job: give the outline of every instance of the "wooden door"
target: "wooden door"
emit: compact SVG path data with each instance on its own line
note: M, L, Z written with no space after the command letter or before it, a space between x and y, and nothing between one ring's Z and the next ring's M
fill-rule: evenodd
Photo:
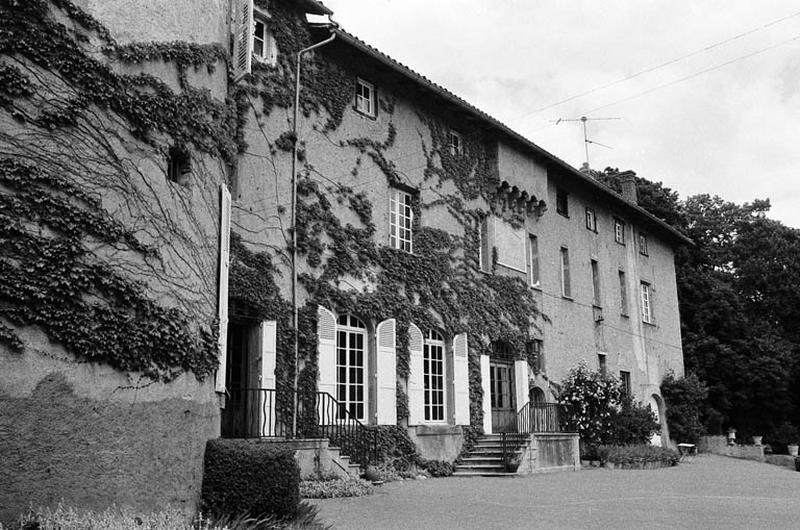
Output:
M492 421L492 432L500 432L507 431L509 426L514 426L516 414L514 395L514 374L513 363L505 361L490 360L490 378Z

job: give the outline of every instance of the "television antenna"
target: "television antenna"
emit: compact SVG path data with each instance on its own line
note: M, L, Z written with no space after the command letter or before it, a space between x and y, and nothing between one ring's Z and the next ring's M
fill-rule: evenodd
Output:
M605 117L591 118L586 116L582 116L579 118L560 118L556 120L552 120L550 121L556 125L562 122L582 122L585 148L585 155L586 157L584 165L585 169L589 169L589 144L597 145L609 149L613 149L613 147L588 139L587 126L587 121L596 121L619 120L622 118L618 117Z

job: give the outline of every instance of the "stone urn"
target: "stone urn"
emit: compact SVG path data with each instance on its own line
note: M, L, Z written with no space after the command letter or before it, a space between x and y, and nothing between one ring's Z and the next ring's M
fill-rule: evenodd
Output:
M762 436L752 436L753 444L757 446L761 446L762 444Z
M790 456L798 456L798 452L799 446L796 444L789 444L788 446L787 444L787 449Z

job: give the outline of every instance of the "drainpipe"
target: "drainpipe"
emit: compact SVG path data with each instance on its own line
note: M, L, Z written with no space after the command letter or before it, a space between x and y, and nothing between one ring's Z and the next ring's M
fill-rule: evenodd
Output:
M291 207L292 227L292 256L291 260L292 274L292 295L294 339L294 355L295 369L293 387L294 392L293 403L293 414L292 433L293 437L297 438L298 388L299 362L299 347L298 343L299 335L298 329L299 323L299 311L297 295L297 237L296 233L297 219L296 211L297 201L297 173L298 151L298 139L297 135L299 112L300 93L301 87L300 80L302 55L332 42L337 35L333 32L339 26L329 16L331 34L329 38L301 50L297 54L295 85L295 95L292 128L293 147L292 170L292 203Z

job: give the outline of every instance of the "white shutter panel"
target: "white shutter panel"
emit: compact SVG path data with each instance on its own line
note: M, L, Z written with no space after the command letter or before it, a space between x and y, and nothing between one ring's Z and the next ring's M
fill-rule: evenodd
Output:
M317 313L318 365L318 372L317 391L326 392L335 398L336 372L336 319L332 312L321 306L318 306ZM329 399L320 399L319 424L331 424L336 416L333 404Z
M376 419L378 425L397 425L396 388L396 319L389 319L379 323L376 329L377 341L376 383L377 393Z
M454 361L453 374L454 402L454 417L456 425L470 425L470 419L469 376L468 359L468 341L466 333L462 333L455 336L453 340L453 357Z
M518 412L529 400L529 370L527 360L517 360L514 362L515 400L516 402L515 407Z
M218 341L219 359L219 364L216 375L215 388L216 392L225 392L227 360L228 299L228 288L230 248L231 202L231 196L225 184L220 186L220 223L218 301L219 337Z
M233 58L232 56L234 79L235 82L251 72L252 66L252 56L253 10L253 0L234 0L235 6L233 25Z
M481 377L481 382L483 393L482 403L483 417L483 427L484 433L488 434L492 433L491 393L490 382L490 359L488 355L480 355Z
M409 426L423 424L424 414L423 343L423 335L419 328L413 323L409 325L409 365L410 371L408 383L408 404L409 416L408 420Z
M276 346L277 325L276 321L262 321L260 326L261 348L261 365L260 388L274 390L276 386L275 372L277 351ZM260 423L262 427L262 436L273 436L275 433L275 420L276 416L275 405L275 392L260 392L262 402L259 409L261 414Z

